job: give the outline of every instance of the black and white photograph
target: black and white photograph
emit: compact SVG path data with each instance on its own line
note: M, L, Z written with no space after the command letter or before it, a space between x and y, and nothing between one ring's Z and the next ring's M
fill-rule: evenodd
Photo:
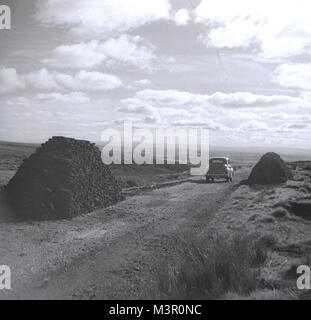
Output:
M180 315L208 317L202 310L215 300L280 300L311 300L311 2L306 0L0 0L0 300L108 300L112 306L106 308L107 315L140 318ZM135 304L140 301L149 301L150 307ZM152 300L167 303L151 305Z

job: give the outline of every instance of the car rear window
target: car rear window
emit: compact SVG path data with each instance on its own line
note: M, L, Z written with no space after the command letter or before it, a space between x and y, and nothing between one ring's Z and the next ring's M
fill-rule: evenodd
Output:
M210 164L226 164L226 160L224 159L218 158L220 159L210 159Z

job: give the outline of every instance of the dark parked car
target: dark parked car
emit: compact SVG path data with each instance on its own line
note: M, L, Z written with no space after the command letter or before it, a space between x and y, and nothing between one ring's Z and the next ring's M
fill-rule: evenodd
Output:
M214 179L226 179L227 182L232 181L234 174L234 170L230 163L230 159L227 157L217 157L213 158L210 158L209 163L209 169L206 175L206 179L209 183L209 181L214 181Z

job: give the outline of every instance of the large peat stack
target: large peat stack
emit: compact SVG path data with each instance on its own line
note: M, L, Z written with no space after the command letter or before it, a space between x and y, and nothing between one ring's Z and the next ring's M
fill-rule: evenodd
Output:
M247 181L248 184L274 184L286 182L291 176L291 173L285 162L283 160L278 154L271 152L264 155L256 165L253 169Z
M66 218L70 218L77 215L90 212L98 208L106 207L122 199L122 194L119 186L111 173L109 168L102 163L100 151L95 145L87 141L78 140L61 137L53 137L36 150L36 152L23 162L16 174L8 184L5 189L6 198L7 197L15 215L18 220L42 220Z

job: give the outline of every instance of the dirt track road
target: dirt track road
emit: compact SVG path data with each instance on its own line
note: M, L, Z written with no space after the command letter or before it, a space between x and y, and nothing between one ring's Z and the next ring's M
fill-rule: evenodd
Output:
M54 222L44 222L9 224L0 224L0 265L10 265L12 273L12 291L0 291L0 299L10 298L47 299L125 299L148 298L157 285L159 267L175 262L182 254L182 241L188 241L197 236L229 193L235 189L235 183L219 183L207 184L203 181L194 181L133 196L118 204L74 219Z

